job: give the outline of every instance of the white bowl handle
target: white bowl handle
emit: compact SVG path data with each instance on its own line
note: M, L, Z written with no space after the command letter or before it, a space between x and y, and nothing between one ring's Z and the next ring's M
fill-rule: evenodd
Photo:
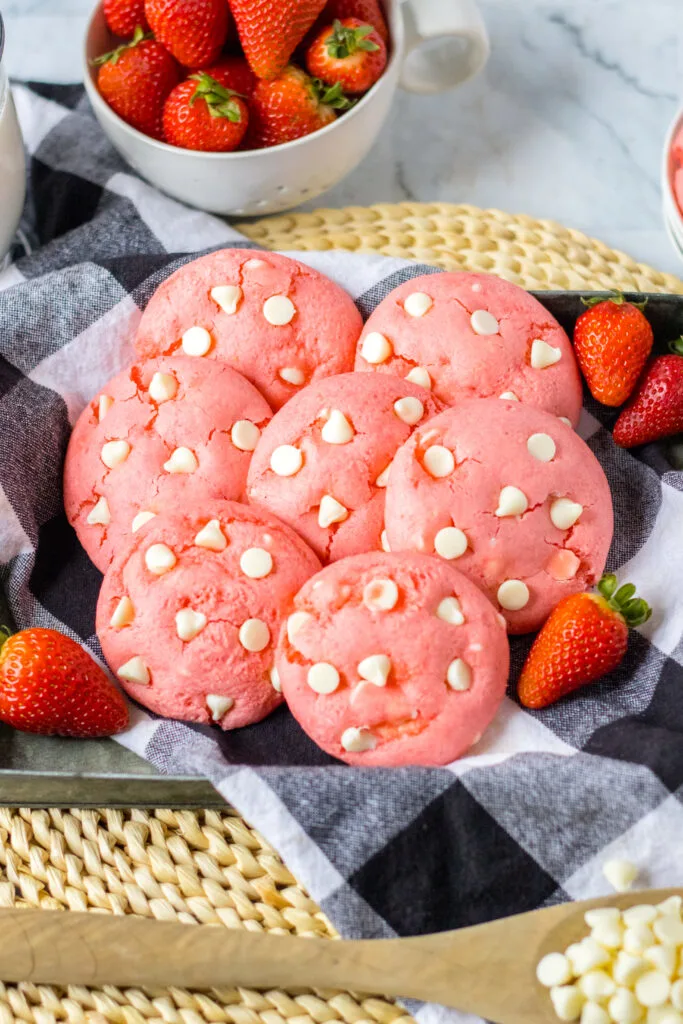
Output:
M477 74L487 62L490 51L489 39L485 24L474 0L407 0L403 7L406 36L406 50L401 73L401 86L412 93L433 94L455 87Z

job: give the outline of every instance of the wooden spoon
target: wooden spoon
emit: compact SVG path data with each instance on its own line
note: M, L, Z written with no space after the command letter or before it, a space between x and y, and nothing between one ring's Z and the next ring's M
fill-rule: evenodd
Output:
M197 926L93 913L62 913L24 909L0 909L0 978L6 982L30 981L38 983L164 987L171 985L195 989L240 985L257 988L291 988L304 987L346 989L407 997L444 1004L501 1024L548 1024L555 1019L547 991L538 984L534 972L541 957L551 951L560 951L589 932L582 917L587 909L603 906L626 907L640 902L656 903L672 895L683 895L683 889L664 889L610 896L578 903L568 903L459 930L417 937L385 940L337 941L276 936L204 925Z

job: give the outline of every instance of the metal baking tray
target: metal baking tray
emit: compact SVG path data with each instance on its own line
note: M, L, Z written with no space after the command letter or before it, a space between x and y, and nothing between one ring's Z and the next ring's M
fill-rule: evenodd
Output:
M161 776L148 764L112 740L81 741L31 736L0 726L0 805L31 807L163 807L186 808L223 807L225 803L209 782L201 778ZM654 329L656 351L664 352L668 341L683 335L683 295L628 293L626 297L634 301L647 300L646 313ZM571 335L575 319L585 308L581 299L595 293L563 292L533 292ZM663 456L677 469L683 468L683 445L680 439L673 439L662 447ZM0 590L0 622L10 621L4 597ZM607 414L616 419L617 411Z

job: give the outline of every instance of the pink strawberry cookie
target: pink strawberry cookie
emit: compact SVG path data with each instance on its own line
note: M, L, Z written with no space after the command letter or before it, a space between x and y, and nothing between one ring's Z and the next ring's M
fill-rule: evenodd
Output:
M282 702L279 680L273 669L277 635L297 591L320 566L314 554L293 531L266 514L233 502L201 501L151 520L117 555L105 575L97 608L97 632L105 658L128 693L138 702L161 716L202 723L215 722L227 730L260 721Z
M252 459L247 489L250 502L264 506L298 531L323 561L333 561L346 556L379 548L383 527L385 490L391 462L398 447L407 440L416 424L438 412L443 406L424 389L396 378L354 372L320 380L306 388L277 413L263 434Z
M136 340L137 350L142 359L180 351L191 357L224 360L245 375L277 409L312 380L352 369L355 347L362 328L362 319L351 297L330 279L297 261L272 253L225 249L197 259L176 271L154 293L141 319Z
M442 413L417 430L395 457L387 491L386 528L391 550L415 549L451 561L486 593L505 616L510 633L523 633L539 628L562 597L589 588L602 575L613 532L613 513L609 486L601 466L584 441L556 417L526 405L495 399L470 399Z
M178 355L134 365L114 378L83 412L75 425L67 452L64 474L64 501L67 515L89 557L103 571L128 537L147 520L162 510L174 511L188 503L197 508L208 498L243 499L250 457L263 427L273 414L265 400L245 378L225 364L209 363Z
M366 766L441 765L451 763L475 743L493 718L505 692L509 666L509 650L504 622L478 588L450 565L430 557L410 553L388 554L377 552L336 561L306 583L295 599L293 611L280 635L276 658L277 670L289 708L310 737L327 752L349 764Z
M544 306L523 289L493 275L460 272L435 274L415 278L399 286L382 301L367 321L359 342L355 370L371 370L399 375L429 388L449 406L464 398L501 396L548 411L577 424L582 403L581 377L568 336Z

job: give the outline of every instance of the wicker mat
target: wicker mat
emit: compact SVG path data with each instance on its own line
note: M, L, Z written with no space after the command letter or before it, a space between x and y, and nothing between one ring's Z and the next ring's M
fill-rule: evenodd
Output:
M274 849L233 811L211 811L21 810L0 808L0 906L25 906L64 910L109 912L286 934L335 937L334 928L289 872ZM246 235L267 247L289 250L346 249L416 259L448 268L493 272L528 288L602 288L683 293L683 280L657 271L576 232L553 223L469 206L406 203L292 214L239 226ZM21 1021L49 1024L56 1021L127 1024L155 1021L166 1024L285 1024L325 1024L336 1021L410 1024L411 1019L391 1001L339 992L260 992L238 988L202 994L174 988L157 992L108 988L103 990L0 984L0 1024Z

